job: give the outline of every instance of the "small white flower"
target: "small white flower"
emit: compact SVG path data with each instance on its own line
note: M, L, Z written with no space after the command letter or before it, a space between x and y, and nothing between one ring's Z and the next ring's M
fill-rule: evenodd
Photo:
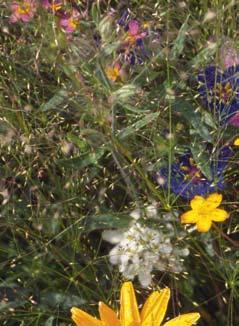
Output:
M141 210L140 209L136 209L130 213L130 216L136 220L138 220L141 216Z
M171 239L175 238L174 233L166 227L158 230L144 226L137 222L134 222L129 228L128 230L112 231L104 231L102 235L104 240L108 240L111 244L116 244L109 254L109 259L112 265L119 265L119 271L123 274L125 278L132 280L134 277L138 276L139 281L143 287L147 287L151 282L152 276L151 274L154 269L162 271L180 272L182 269L183 256L184 258L189 252L187 248L181 249L176 244L172 244ZM169 221L168 224L172 224Z

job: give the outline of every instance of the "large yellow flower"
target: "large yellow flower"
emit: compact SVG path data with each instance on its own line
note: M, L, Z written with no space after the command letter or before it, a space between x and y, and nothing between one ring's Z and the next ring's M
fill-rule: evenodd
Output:
M211 227L213 222L222 222L230 216L225 210L217 208L221 203L222 199L222 194L214 193L209 195L206 199L200 196L196 196L192 199L190 203L192 210L185 213L181 216L181 223L185 224L189 223L196 223L197 229L200 232L207 232Z
M121 304L119 320L114 311L102 302L99 303L99 308L100 320L96 319L80 309L73 307L71 310L73 319L77 326L160 326L164 318L170 296L170 290L166 288L160 291L154 291L146 301L140 313L139 311L132 282L125 282L121 289L120 304ZM165 323L164 326L189 326L194 324L201 316L197 313L191 313L187 314L181 315Z

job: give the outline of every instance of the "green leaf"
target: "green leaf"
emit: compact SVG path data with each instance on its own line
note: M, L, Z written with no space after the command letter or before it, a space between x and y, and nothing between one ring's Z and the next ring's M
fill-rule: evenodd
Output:
M95 24L96 24L97 27L100 21L100 14L99 7L98 3L93 3L91 9L91 15Z
M53 321L54 323L55 317L54 316L50 316L46 321L44 325L47 326L53 326Z
M85 150L89 149L89 147L85 139L80 137L80 136L75 135L70 133L67 134L67 139L70 143L71 142L83 151L87 151Z
M128 102L136 93L138 88L134 85L132 84L128 84L123 86L114 92L112 94L112 99L115 105L117 103L123 104Z
M205 146L199 141L201 140L197 137L191 145L191 150L194 160L196 164L200 169L204 175L207 179L212 180L213 177L212 176L210 162L211 164L210 155L206 150L205 152Z
M63 104L65 100L69 97L69 93L65 89L61 89L46 103L40 106L40 108L42 111L46 111L54 109L59 109L59 106Z
M132 125L122 130L118 135L119 138L122 139L123 139L136 132L140 129L144 127L153 121L159 116L160 112L156 112L154 113L150 113L145 116Z
M127 228L132 220L132 219L129 215L113 214L104 214L106 215L90 216L85 220L84 230L89 232L95 230L100 229L117 228L115 229L123 228Z
M93 152L89 153L76 157L68 159L58 160L57 163L58 164L66 168L76 169L77 170L81 170L85 168L90 165L98 165L98 163L99 159L103 156L106 150L106 148L100 148Z
M183 52L186 37L186 33L188 29L188 22L189 16L188 16L183 24L180 29L171 51L171 59L174 60Z
M217 45L215 44L213 44L213 45L203 49L191 60L190 65L191 66L194 68L198 69L205 65L206 64L212 59L215 54L217 49Z
M200 112L196 111L192 104L187 101L180 99L181 100L177 100L172 104L172 108L174 112L177 112L181 114L188 122L193 128L192 128L190 133L192 134L196 134L198 135L205 140L211 142L213 141L211 134L207 127L203 123L203 121L202 116Z
M114 21L111 16L107 15L99 22L98 28L103 42L109 43L113 38L114 34L114 27L113 23Z
M107 56L111 55L112 53L118 49L121 43L120 41L114 41L116 42L112 42L108 44L105 44L103 47L104 54Z
M107 90L110 90L111 89L111 85L109 81L105 72L100 63L98 63L97 66L95 73L97 78L98 78L98 79Z

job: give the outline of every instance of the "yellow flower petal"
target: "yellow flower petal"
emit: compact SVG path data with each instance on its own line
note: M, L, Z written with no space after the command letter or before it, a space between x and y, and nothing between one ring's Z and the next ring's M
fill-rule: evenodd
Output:
M104 324L104 326L112 326L112 325L116 326L120 326L120 322L118 319L116 314L112 309L102 302L100 302L99 305L99 311L101 320Z
M160 325L164 318L167 309L168 303L170 296L170 289L167 288L160 291L156 291L152 293L146 301L141 312L141 316L142 324L144 326L152 325L152 326L156 326ZM151 320L151 325L150 323ZM153 324L152 323L153 320Z
M185 314L177 317L165 323L163 326L188 326L195 325L196 321L200 318L200 314L198 313L188 313L190 314Z
M72 317L73 321L75 322L77 326L103 326L103 323L97 319L96 319L87 313L80 309L74 307L71 309Z
M122 287L121 290L120 302L121 306L120 311L120 318L121 326L140 326L140 317L137 303L133 286L131 282L125 282Z
M205 202L205 199L203 197L199 196L195 196L191 201L190 204L193 210L195 210L200 209Z
M209 231L210 227L211 229L212 223L211 219L203 217L199 219L196 224L197 226L197 230L200 232L205 232Z
M219 222L221 222L225 220L229 217L229 215L225 210L221 209L217 209L213 210L211 214L212 214L212 218L211 216L212 221Z
M233 144L236 146L239 146L239 138L237 138L235 139Z
M222 195L217 193L213 193L211 194L206 198L205 207L207 209L213 209L218 207L221 203L222 199Z
M185 212L185 213L181 215L181 223L183 224L192 223L196 223L198 221L199 217L197 211L191 210L187 212Z

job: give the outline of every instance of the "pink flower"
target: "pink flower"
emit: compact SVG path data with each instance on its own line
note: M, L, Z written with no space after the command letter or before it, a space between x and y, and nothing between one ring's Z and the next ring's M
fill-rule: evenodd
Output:
M15 23L20 20L24 22L29 22L34 16L36 9L36 4L35 0L25 0L18 2L14 1L11 5L11 9L12 13L10 17L10 21L11 23Z
M69 34L74 32L76 29L79 23L79 18L80 14L78 10L74 9L73 9L70 15L65 13L60 19L60 25L63 29L65 32Z
M54 12L55 12L59 11L62 7L63 3L62 4L62 0L42 0L42 5L45 9L49 9L53 11Z
M133 44L137 42L139 40L141 41L145 36L146 38L147 32L141 32L140 30L140 26L137 20L131 20L128 24L128 31L127 33L126 40L129 44Z

